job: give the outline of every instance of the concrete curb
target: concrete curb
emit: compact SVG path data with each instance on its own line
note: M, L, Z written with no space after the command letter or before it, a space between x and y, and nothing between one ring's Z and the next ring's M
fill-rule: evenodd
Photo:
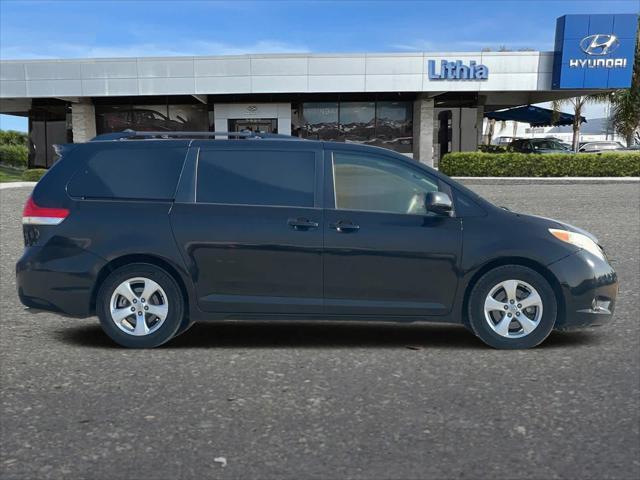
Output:
M29 187L33 187L35 186L37 182L2 182L4 183L0 183L0 190L8 189L13 188Z
M496 184L496 183L509 185L528 184L560 185L575 184L631 184L640 183L640 177L451 177L455 180L468 185Z

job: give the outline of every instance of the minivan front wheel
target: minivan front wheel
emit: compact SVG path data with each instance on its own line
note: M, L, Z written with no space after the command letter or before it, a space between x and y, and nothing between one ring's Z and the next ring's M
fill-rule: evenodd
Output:
M179 329L184 315L184 303L180 289L173 278L162 269L154 265L141 263L128 265L117 269L106 278L99 290L96 301L96 308L103 330L117 343L128 348L152 348L163 344L175 336Z
M557 302L553 290L546 279L536 271L520 265L507 265L493 269L482 276L474 286L469 298L468 309L469 322L473 331L479 338L492 347L502 349L514 349L531 348L541 343L551 332L555 324L557 312Z

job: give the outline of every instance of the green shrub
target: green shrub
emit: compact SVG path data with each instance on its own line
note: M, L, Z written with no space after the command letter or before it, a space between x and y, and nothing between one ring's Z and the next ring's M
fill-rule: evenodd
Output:
M508 177L561 177L570 176L593 177L611 177L640 176L640 153L632 152L610 152L598 154L526 154L514 152L500 153L495 154L478 152L453 152L445 155L441 160L439 166L440 171L450 176L462 176L483 177L487 176Z
M27 147L23 145L7 144L0 144L0 163L19 168L27 168L28 152Z
M482 144L478 145L478 151L488 153L502 153L507 152L507 147L506 147L502 145L487 145Z
M27 169L29 170L25 170L22 174L22 179L25 181L39 181L40 179L47 171L46 169Z
M27 146L28 137L27 133L10 130L4 131L0 129L0 145L16 145Z

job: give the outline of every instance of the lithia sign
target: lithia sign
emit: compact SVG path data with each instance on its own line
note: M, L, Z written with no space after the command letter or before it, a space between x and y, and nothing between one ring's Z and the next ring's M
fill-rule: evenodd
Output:
M450 61L441 59L439 69L435 60L428 60L427 64L429 80L488 80L489 70L487 66L479 64L472 60L468 65L461 60Z

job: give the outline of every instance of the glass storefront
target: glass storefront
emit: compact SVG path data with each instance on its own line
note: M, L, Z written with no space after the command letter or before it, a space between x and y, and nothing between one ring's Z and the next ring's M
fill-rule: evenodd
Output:
M391 149L403 153L412 153L413 143L413 101L370 101L362 97L347 101L320 101L293 103L291 132L295 135L310 139L367 144ZM121 97L93 99L95 107L97 134L116 132L128 129L143 131L203 131L214 130L214 101L204 104L187 96L158 96L154 97ZM73 142L70 104L66 101L35 101L29 113L29 168L49 168L57 158L52 145ZM254 131L278 133L278 118L239 118L228 120L228 131ZM245 99L225 99L228 103Z
M248 132L269 133L278 134L277 125L277 118L249 118L245 119L228 119L228 132Z
M320 140L341 141L341 132L339 126L339 106L338 102L313 102L311 103L303 103L302 107L303 115L303 124L301 128L302 137L307 138Z
M308 102L302 104L302 114L301 137L312 139L360 143L388 148L403 153L411 153L413 148L413 106L411 101L378 101L376 102Z
M98 134L121 131L127 129L142 131L206 131L209 127L208 105L200 104L185 104L139 105L133 104L131 105L96 105L96 129Z
M29 151L28 164L29 168L48 168L52 166L58 158L53 146L57 144L64 144L72 141L71 126L71 114L69 106L63 103L59 104L36 104L35 101L29 113Z
M346 142L363 143L370 143L375 137L376 111L375 106L375 102L341 102L339 111L340 115L340 125Z

